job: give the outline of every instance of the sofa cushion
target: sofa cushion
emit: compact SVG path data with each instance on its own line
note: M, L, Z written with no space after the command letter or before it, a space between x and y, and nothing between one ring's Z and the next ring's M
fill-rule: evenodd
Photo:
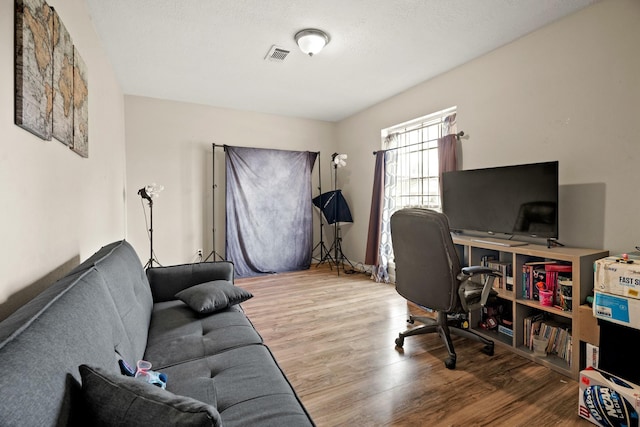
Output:
M134 378L113 373L100 368L81 365L79 369L82 379L82 385L83 395L88 408L92 424L100 426L207 426L221 426L221 420L218 411L212 406L188 397L177 395L145 382Z
M117 309L130 342L130 346L120 349L121 356L126 360L134 361L142 359L145 349L153 302L148 281L140 260L137 254L131 245L124 240L110 246L110 251L94 261L94 268L101 273Z
M216 406L225 427L256 425L263 426L313 426L313 423L268 349L263 345L249 345L222 352L216 355L168 367L162 370L170 377L166 388L170 391L184 386L180 382L198 380L211 382L216 390Z
M229 349L245 345L258 344L262 343L262 339L239 306L234 306L207 316L199 315L181 301L176 300L154 304L144 360L152 362L154 368L159 370L173 364L213 355Z
M218 261L216 262L205 262L149 268L146 271L154 302L163 302L175 299L175 294L189 287L202 283L214 280L226 280L233 283L234 277L234 267L232 263L227 261Z
M0 406L0 426L67 425L75 407L73 389L80 384L79 364L90 364L110 369L117 369L117 348L127 339L112 299L100 274L91 268L84 271L79 271L58 281L29 303L21 308L0 324L0 389L2 393L2 402Z
M176 294L175 297L187 304L191 309L200 314L210 314L240 303L245 301L253 297L251 293L224 280L217 280L199 284L188 288Z

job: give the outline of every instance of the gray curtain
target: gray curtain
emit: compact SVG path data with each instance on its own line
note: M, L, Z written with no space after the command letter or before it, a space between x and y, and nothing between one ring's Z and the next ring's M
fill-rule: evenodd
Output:
M380 234L384 201L384 184L385 170L384 151L380 150L376 154L374 174L374 181L373 186L367 242L365 256L365 264L375 266L379 265L379 256Z
M312 193L311 174L317 156L316 152L305 152L225 146L226 154L226 257L234 263L237 278L260 274L308 269L311 263L313 239L312 234Z
M375 262L372 273L372 279L378 282L389 283L388 264L393 254L390 229L390 219L391 215L396 209L395 200L394 196L396 192L397 175L397 150L393 148L398 135L394 133L389 135L385 138L384 149L376 154L376 174L381 174L375 178L380 180L383 187L381 193L381 210L378 223L377 252ZM378 162L382 163L378 168Z

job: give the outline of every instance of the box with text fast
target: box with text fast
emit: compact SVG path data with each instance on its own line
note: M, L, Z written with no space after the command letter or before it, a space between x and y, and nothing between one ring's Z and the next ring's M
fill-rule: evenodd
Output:
M624 259L620 256L611 256L595 261L594 289L600 291L632 298L640 299L640 256L632 255L628 255L628 259Z

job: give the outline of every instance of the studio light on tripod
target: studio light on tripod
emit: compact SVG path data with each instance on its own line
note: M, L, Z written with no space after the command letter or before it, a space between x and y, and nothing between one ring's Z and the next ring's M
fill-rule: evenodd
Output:
M142 198L148 200L150 203L155 198L159 197L159 195L164 189L163 185L158 185L155 183L146 186L140 189L138 193Z
M332 160L334 164L334 167L338 168L345 167L346 165L346 159L348 158L347 154L342 154L334 153L332 156Z
M319 208L324 216L328 224L332 224L339 223L337 224L352 223L353 221L352 216L348 205L340 189L323 193L323 194L312 199L313 204Z
M327 252L322 257L320 263L328 262L330 266L334 263L337 268L338 274L341 267L347 273L355 272L355 268L351 262L344 254L342 250L342 245L341 224L352 223L353 219L348 205L337 184L337 169L346 166L346 160L348 156L344 154L333 153L331 157L332 158L333 178L333 190L322 194L312 199L313 204L318 207L321 211L328 224L334 225L334 242ZM345 270L345 263L351 266L350 272Z
M159 197L160 192L162 192L164 188L162 185L157 185L155 182L138 190L138 195L140 195L142 199L147 200L148 202L150 214L150 224L148 230L148 234L150 246L150 257L144 268L154 267L153 266L154 263L160 265L158 261L155 258L153 247L153 200ZM145 222L146 220L146 214L145 216Z

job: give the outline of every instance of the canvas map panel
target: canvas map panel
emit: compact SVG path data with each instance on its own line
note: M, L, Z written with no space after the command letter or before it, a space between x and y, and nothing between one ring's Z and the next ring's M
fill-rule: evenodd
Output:
M15 123L19 126L46 140L50 140L52 135L53 90L52 84L53 76L52 44L53 10L42 0L16 0L16 15L15 36L16 40L15 59Z
M56 12L54 10L53 17L53 120L53 137L68 146L73 143L73 111L72 107L73 103L73 63L74 47L69 33Z

